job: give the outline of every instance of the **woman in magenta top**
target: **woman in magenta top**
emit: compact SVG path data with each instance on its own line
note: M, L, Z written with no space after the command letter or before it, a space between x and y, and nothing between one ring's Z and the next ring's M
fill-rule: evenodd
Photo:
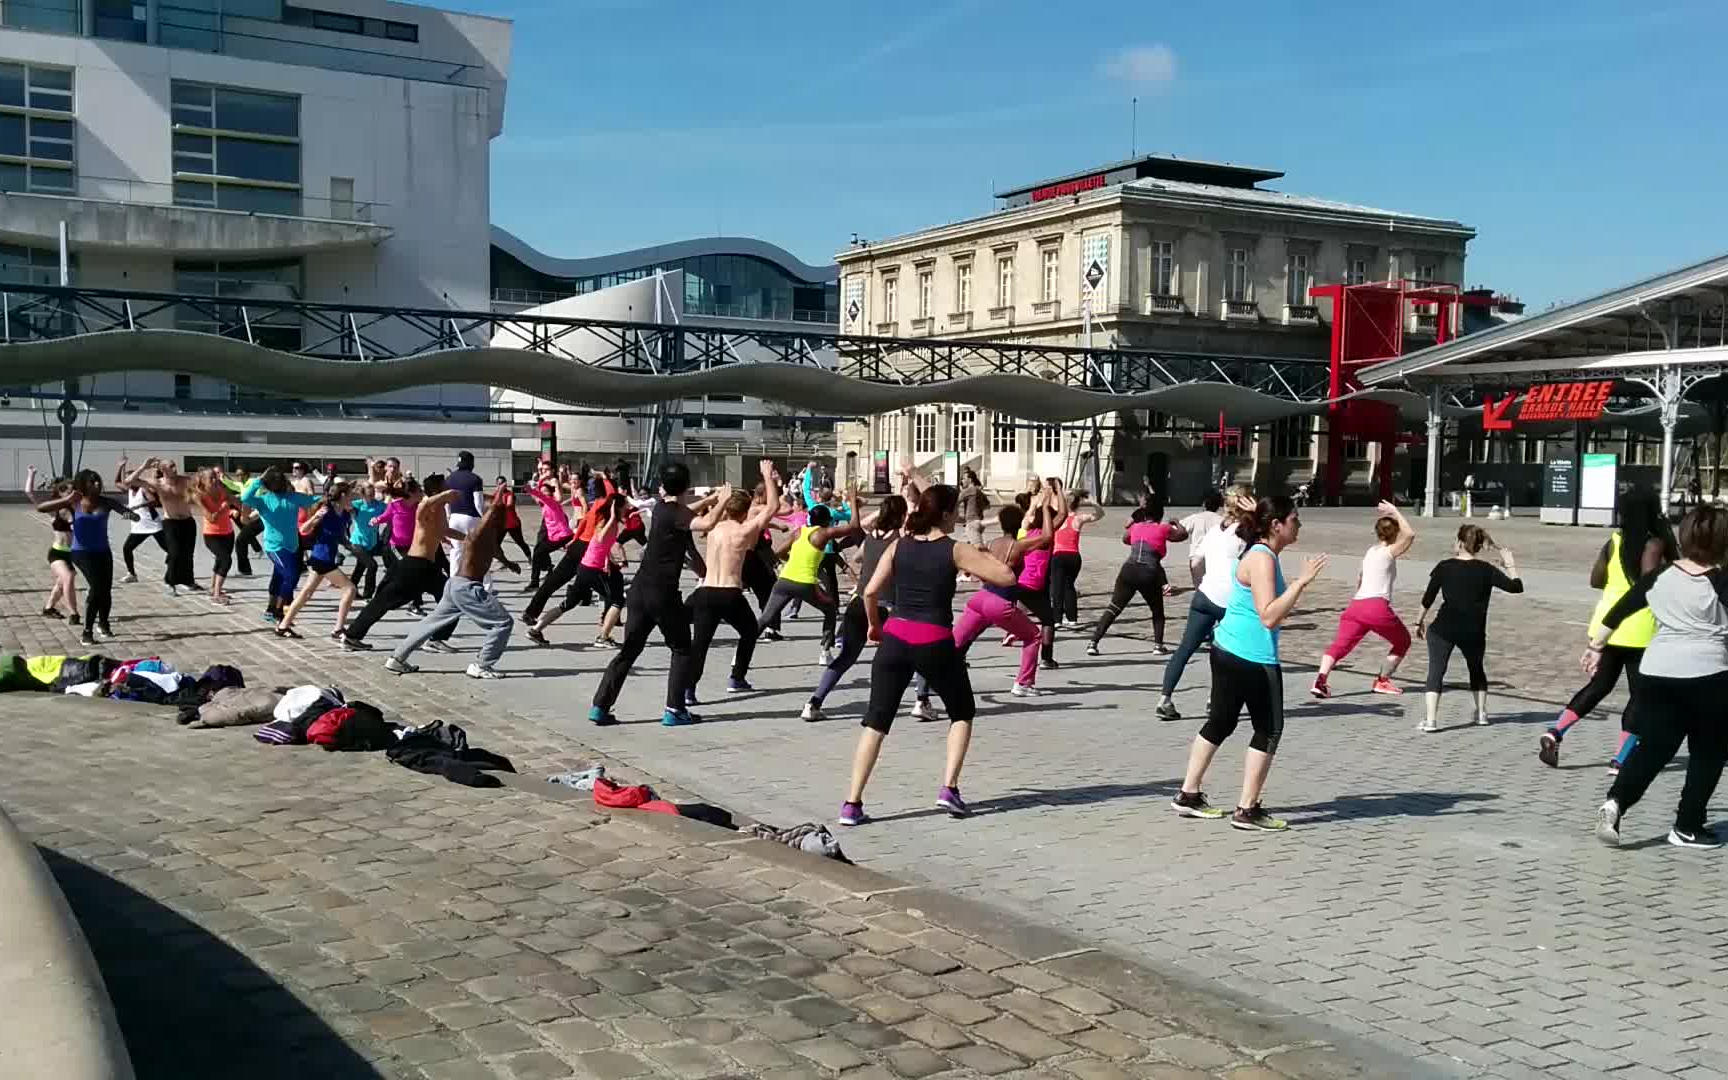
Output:
M374 524L387 523L389 531L389 542L398 557L404 557L412 543L415 531L416 510L420 501L420 490L418 485L409 480L401 496L391 501L383 513L374 519Z
M1014 602L1017 585L1002 587L985 584L969 598L953 636L962 657L987 625L999 627L1021 645L1021 659L1012 694L1020 698L1037 694L1036 677L1042 635L1036 625ZM1041 492L1038 500L1032 503L1031 510L1042 527L1029 528L1024 539L1016 539L1027 513L1017 505L1004 506L999 512L998 519L1004 534L989 545L988 553L1012 569L1023 566L1030 553L1049 546L1053 538L1047 533L1049 509Z
M1048 670L1060 667L1053 654L1057 617L1051 604L1048 586L1051 556L1049 548L1040 547L1026 552L1013 598L1025 607L1039 622L1041 631L1041 650L1042 666ZM1069 508L1058 482L1047 479L1040 499L1049 508L1047 521L1066 521ZM1033 521L1033 527L1026 529L1023 539L1035 539L1042 535L1041 521Z
M579 566L567 592L567 599L578 596L585 598L598 589L605 596L606 603L599 621L596 645L609 638L621 615L625 590L621 571L610 564L610 555L616 543L626 506L622 498L607 499L604 509L596 501L594 514L606 514L605 519L596 521L593 536L579 555ZM528 639L536 644L548 644L543 631L574 606L565 603L547 610L527 632Z
M1166 619L1163 603L1167 577L1162 565L1170 542L1186 540L1188 534L1182 526L1163 523L1163 505L1153 503L1136 511L1124 534L1123 543L1129 547L1128 556L1120 568L1109 605L1100 616L1087 651L1088 656L1099 656L1099 644L1114 621L1138 592L1152 613L1155 653L1163 655L1169 652L1164 642Z
M552 569L552 553L561 550L568 545L575 532L559 494L560 486L558 481L548 477L527 487L528 492L541 507L541 528L530 557L531 573L527 590L537 589L542 575Z
M1051 606L1061 625L1068 629L1077 629L1079 625L1077 584L1082 564L1080 549L1081 532L1084 527L1102 517L1102 510L1095 506L1081 510L1088 497L1084 489L1075 489L1069 493L1070 511L1055 532L1049 576Z

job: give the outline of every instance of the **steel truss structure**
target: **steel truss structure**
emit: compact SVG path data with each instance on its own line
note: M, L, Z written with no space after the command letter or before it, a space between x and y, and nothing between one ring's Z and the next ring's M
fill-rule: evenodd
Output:
M554 316L331 303L44 285L0 289L0 342L9 345L94 334L150 330L196 330L314 359L375 362L485 345L512 347L591 366L638 374L675 374L745 363L776 363L818 367L862 380L901 385L924 385L983 375L1022 375L1109 393L1136 393L1187 383L1224 383L1291 401L1325 401L1329 389L1326 360L1180 353L983 340L875 337L811 331L615 321Z

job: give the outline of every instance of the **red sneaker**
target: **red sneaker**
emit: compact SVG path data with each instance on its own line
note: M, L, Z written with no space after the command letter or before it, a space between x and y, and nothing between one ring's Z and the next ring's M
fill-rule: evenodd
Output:
M1370 689L1374 693L1393 695L1400 695L1404 692L1387 677L1376 677Z
M1330 691L1328 683L1325 678L1316 678L1310 689L1311 695L1318 699L1324 699L1330 697Z

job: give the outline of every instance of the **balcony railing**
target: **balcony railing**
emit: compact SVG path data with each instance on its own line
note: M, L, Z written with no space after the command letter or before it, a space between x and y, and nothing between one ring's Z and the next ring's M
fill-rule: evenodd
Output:
M374 222L376 211L389 204L353 199L333 199L298 195L300 207L298 214L285 215L270 211L256 211L227 207L213 207L175 202L174 183L138 179L77 175L70 190L29 190L0 188L4 194L30 195L48 198L77 198L105 202L199 210L219 210L223 212L298 217L320 220ZM230 190L242 190L238 185Z
M1174 294L1154 294L1148 296L1148 309L1150 313L1169 314L1180 314L1185 312L1186 306L1181 296Z
M1247 299L1237 299L1225 298L1222 302L1221 309L1223 318L1227 320L1241 319L1246 320L1258 320L1260 312L1256 301Z

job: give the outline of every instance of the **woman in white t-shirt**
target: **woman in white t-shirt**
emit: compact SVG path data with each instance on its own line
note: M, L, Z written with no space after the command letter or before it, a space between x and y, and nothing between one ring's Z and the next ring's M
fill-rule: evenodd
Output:
M1204 563L1202 552L1206 538L1222 524L1223 516L1220 511L1225 499L1218 491L1207 491L1202 503L1202 510L1181 519L1178 523L1186 532L1188 537L1188 563L1193 585L1198 589L1203 575Z
M1182 641L1165 666L1161 698L1154 714L1162 721L1174 721L1182 718L1173 703L1173 696L1187 663L1223 617L1232 589L1233 573L1243 547L1236 535L1236 523L1241 515L1255 512L1256 501L1250 489L1238 484L1223 501L1223 513L1218 525L1207 534L1197 552L1201 564ZM1194 565L1195 553L1191 552L1189 564Z
M1402 694L1391 678L1411 646L1411 632L1404 626L1390 604L1399 559L1411 549L1416 534L1399 510L1389 501L1378 504L1379 517L1375 524L1376 543L1364 554L1357 592L1340 616L1337 634L1319 662L1318 673L1310 691L1316 699L1330 696L1328 677L1335 666L1351 653L1367 634L1373 632L1387 641L1391 648L1370 688L1373 693Z

